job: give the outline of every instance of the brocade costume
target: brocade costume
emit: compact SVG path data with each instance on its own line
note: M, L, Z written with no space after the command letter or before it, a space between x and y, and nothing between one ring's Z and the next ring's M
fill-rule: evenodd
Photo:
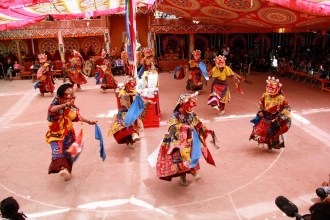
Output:
M194 59L190 60L188 64L189 69L190 73L189 79L187 81L186 89L190 91L197 91L202 90L206 81L201 69L200 68L199 63L201 63L200 59L201 53L199 50L197 50L192 53L194 57Z
M46 135L46 140L48 144L50 144L52 151L52 161L49 167L49 173L57 173L61 171L61 167L64 166L71 172L72 168L71 154L67 151L71 145L75 142L76 138L75 129L74 131L73 122L77 122L81 120L78 113L79 109L74 106L68 106L56 112L51 112L51 107L61 104L58 98L59 97L55 97L48 109L48 115L47 119L49 123L49 129Z
M164 137L159 151L156 165L157 175L160 179L170 181L174 177L180 176L181 182L182 185L186 185L185 179L186 173L190 173L197 177L197 171L200 169L199 160L202 154L207 163L216 166L206 144L206 139L209 133L214 137L213 131L207 129L199 119L197 115L193 112L185 112L180 107L191 94L184 94L179 97L178 103L171 116L168 122L168 132Z
M53 93L55 89L55 87L53 81L51 72L49 70L49 64L47 63L46 62L43 66L38 69L37 77L38 76L39 76L38 81L39 79L38 85L37 85L39 89L41 94L48 93Z
M211 77L215 79L214 80L211 86L211 89L208 100L208 105L210 105L215 109L219 111L218 115L222 115L224 114L225 104L230 102L231 97L230 96L230 92L227 81L227 77L233 77L234 82L237 90L243 94L243 92L240 87L240 81L244 80L244 79L232 71L232 69L228 66L225 63L226 58L220 55L215 58L215 60L216 66L212 68L211 73Z
M135 89L136 83L135 78L127 77L126 82L125 80L124 86L121 90L118 95L120 106L117 114L116 119L112 125L108 133L108 137L113 135L118 144L126 144L130 146L130 148L135 148L135 141L140 140L139 135L140 132L143 127L142 121L145 117L148 109L151 103L148 101L145 105L142 99L136 91ZM129 122L124 122L129 113ZM138 99L135 104L138 103L138 105L133 104L138 97Z
M269 77L267 81L266 93L263 94L258 103L259 107L257 117L250 121L254 123L252 132L250 136L250 140L252 139L258 142L258 144L267 144L269 151L273 148L278 149L285 147L283 134L287 132L291 126L291 110L290 106L283 93L279 81ZM271 89L277 87L276 91Z
M84 76L82 72L83 60L81 57L77 56L76 56L71 59L71 67L72 69L71 74L72 74L74 78L71 83L73 82L77 83L77 87L80 88L80 85L88 83ZM68 78L71 79L71 77Z

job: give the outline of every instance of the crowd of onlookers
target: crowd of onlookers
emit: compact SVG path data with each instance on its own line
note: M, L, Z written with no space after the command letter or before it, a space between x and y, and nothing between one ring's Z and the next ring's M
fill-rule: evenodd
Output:
M3 78L8 77L11 81L13 77L19 76L24 67L24 63L31 63L30 68L35 74L40 66L38 58L34 55L28 54L30 55L22 55L22 59L23 65L19 65L19 60L17 56L11 52L4 54L0 53L0 79L5 79ZM84 65L83 72L86 76L90 77L95 75L96 68L98 64L97 65L96 61L94 57L96 53L88 52L86 55L82 50L80 53L84 61ZM111 68L113 75L125 75L125 65L123 60L119 57L109 57ZM52 70L54 66L54 62L58 61L62 62L61 55L57 49L54 54L52 54L45 50L45 55L47 55L48 62ZM72 51L71 53L68 49L64 54L65 64L69 64L71 59L73 58Z
M254 71L265 72L274 69L278 72L285 70L288 66L292 66L297 70L312 73L317 71L322 73L320 77L327 77L330 65L330 56L328 47L321 49L318 47L306 47L298 46L295 51L291 46L272 48L267 48L262 54L262 56L252 48L244 49L237 47L235 48L224 45L218 50L212 47L206 48L202 56L206 63L214 64L214 57L218 55L222 55L226 56L226 64L231 67L234 71L239 70L244 72L247 67ZM18 58L11 52L4 54L4 55L0 53L0 78L2 78L10 73L14 76L18 75L22 67L18 62ZM90 68L89 69L87 75L91 76L95 74L94 72L96 64L94 58L95 52L90 48L85 52L81 50L79 51L81 55ZM120 75L124 74L124 66L120 57L110 57L112 70L114 75ZM57 60L62 60L59 52L57 49L54 54L44 51L48 59L51 63ZM38 62L36 55L29 54L25 55L22 51L22 61L35 63ZM71 52L68 49L64 54L64 58L66 63L70 61L73 56Z
M326 78L328 75L330 64L330 55L328 46L323 49L319 47L313 46L310 47L298 46L295 51L292 46L287 46L283 48L280 46L276 48L269 48L264 51L262 56L251 47L247 50L238 47L236 48L227 47L225 44L220 50L216 50L213 48L206 48L203 58L205 62L214 64L213 60L215 56L220 55L226 56L226 64L234 70L242 70L249 65L250 70L261 72L266 72L270 70L274 70L278 72L290 66L294 69L312 74L319 71L321 78Z

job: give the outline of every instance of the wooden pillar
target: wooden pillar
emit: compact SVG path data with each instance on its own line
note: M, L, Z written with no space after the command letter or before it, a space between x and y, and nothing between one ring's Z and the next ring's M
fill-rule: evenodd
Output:
M265 43L265 36L263 33L261 36L261 55L260 55L262 59L264 57Z
M31 39L32 53L35 58L35 52L34 41L35 40Z
M326 44L327 36L327 35L323 35L323 39L322 48L323 50Z
M104 34L104 36L105 48L106 46L105 50L109 55L110 53L110 36L109 31L106 27Z
M108 31L109 43L109 54L110 56L111 46L111 30L110 32L111 28L111 21L110 17L106 16L106 26Z
M65 57L64 52L65 54L64 42L62 34L62 32L60 29L58 32L58 44L59 42L58 47L61 58L61 61L64 62L65 62Z
M23 65L21 54L21 50L20 47L19 40L16 40L17 55L18 59L18 62L22 67ZM12 62L14 62L13 60Z
M189 60L190 60L192 56L192 52L194 51L195 47L195 35L193 34L189 34L189 57L188 55Z
M297 33L295 33L294 42L294 57L296 57L297 51Z
M229 47L228 40L228 34L226 32L225 37L225 43L227 47Z

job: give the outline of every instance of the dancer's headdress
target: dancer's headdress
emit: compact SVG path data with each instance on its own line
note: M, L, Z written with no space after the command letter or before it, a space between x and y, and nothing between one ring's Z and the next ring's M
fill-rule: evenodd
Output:
M270 94L271 95L275 95L281 93L282 85L279 81L279 79L275 79L275 77L270 77L270 75L266 81L267 85L266 88L266 92Z
M45 54L39 54L38 57L40 63L42 64L46 62L47 62L47 55Z
M193 56L197 55L201 55L201 51L199 50L194 50L192 53Z
M149 48L144 48L143 52L145 56L149 56L152 55L152 50Z
M282 85L279 81L279 79L275 79L275 77L270 77L270 75L266 81L268 86L269 85L274 85L280 87L282 87Z
M176 105L179 106L183 104L188 102L190 99L194 99L196 100L198 95L198 91L197 91L193 94L188 93L180 95L177 101Z
M216 57L215 56L214 60L217 67L224 67L226 64L226 57L224 56L220 55Z
M126 85L131 81L136 80L136 78L129 76L127 76L125 80L123 86L124 84L124 88L126 88Z

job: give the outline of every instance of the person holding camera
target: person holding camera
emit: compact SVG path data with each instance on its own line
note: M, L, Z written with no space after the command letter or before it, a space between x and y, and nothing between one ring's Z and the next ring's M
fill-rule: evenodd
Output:
M322 201L326 199L330 194L330 173L329 176L329 181L327 182L328 181L323 181L323 183L322 183L320 188L316 189L316 193L317 195Z

